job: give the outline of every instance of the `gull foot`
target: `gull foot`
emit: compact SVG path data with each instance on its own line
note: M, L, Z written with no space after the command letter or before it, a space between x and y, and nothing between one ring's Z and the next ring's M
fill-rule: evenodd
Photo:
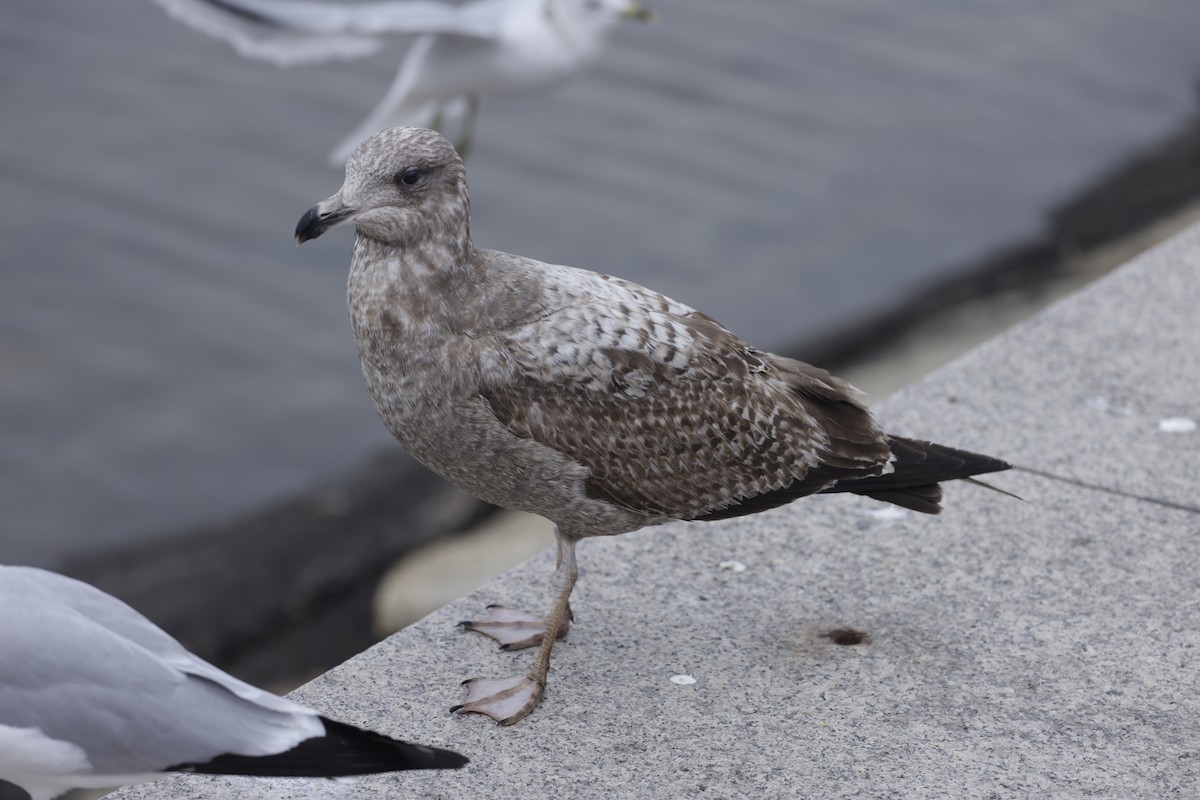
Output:
M465 630L480 633L499 642L501 650L510 651L537 646L541 643L545 628L545 620L529 613L496 605L490 605L486 619L477 621L462 621L458 624ZM557 638L561 639L566 637L569 624L565 622L558 632Z
M544 691L544 684L523 675L514 677L496 679L479 677L466 680L462 684L467 687L467 696L464 702L451 708L452 713L474 713L488 716L502 726L512 725L529 715L540 702Z

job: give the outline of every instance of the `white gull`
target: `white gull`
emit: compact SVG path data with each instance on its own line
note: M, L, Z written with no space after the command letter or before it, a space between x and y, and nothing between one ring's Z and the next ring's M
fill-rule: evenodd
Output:
M340 166L359 142L386 126L421 124L445 129L449 117L460 117L459 150L465 154L470 149L479 97L486 94L541 90L567 81L599 58L610 30L622 17L645 20L652 15L635 0L474 0L462 6L428 0L396 0L348 5L297 0L154 0L171 15L194 28L231 44L239 54L285 66L368 56L383 48L389 36L416 35L388 92L368 117L331 152L330 163Z
M0 779L23 788L35 800L48 800L74 788L101 788L156 779L172 771L257 776L333 777L412 769L458 768L468 760L451 751L402 742L321 716L317 711L243 683L199 658L127 604L83 582L35 568L0 565L0 775Z

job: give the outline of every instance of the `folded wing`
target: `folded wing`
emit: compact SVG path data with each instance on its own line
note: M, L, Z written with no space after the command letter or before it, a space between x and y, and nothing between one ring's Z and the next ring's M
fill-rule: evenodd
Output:
M755 350L708 317L633 284L611 279L595 290L602 296L568 307L510 332L505 349L516 368L514 379L487 388L485 395L498 419L517 435L537 441L574 459L590 469L589 494L649 517L700 519L751 513L826 489L836 482L883 474L891 456L888 441L848 385L819 369Z

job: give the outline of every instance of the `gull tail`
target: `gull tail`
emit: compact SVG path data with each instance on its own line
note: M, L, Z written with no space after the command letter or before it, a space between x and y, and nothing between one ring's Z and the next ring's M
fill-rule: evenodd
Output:
M170 771L267 777L341 777L404 770L461 768L470 760L454 751L409 743L321 717L326 732L324 736L309 738L286 752L265 756L223 755L201 764L187 764L170 767Z
M825 490L830 493L847 492L863 495L922 513L937 514L941 511L942 490L939 482L954 480L965 480L992 490L1015 497L1010 493L977 480L971 476L1006 470L1012 466L999 459L930 442L890 436L888 442L894 458L892 471L884 475L854 480L841 481Z

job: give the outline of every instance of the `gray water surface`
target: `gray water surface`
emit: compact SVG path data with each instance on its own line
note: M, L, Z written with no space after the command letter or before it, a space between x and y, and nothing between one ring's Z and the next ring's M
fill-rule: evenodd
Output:
M477 244L631 277L705 310L762 347L786 347L895 304L988 251L1036 233L1048 209L1170 130L1192 111L1200 66L1200 4L1192 0L909 0L656 0L659 23L619 29L608 57L588 77L546 95L486 100L470 169ZM324 165L327 151L380 99L400 58L400 48L365 62L283 70L238 58L228 48L175 23L147 0L7 0L0 22L0 174L3 178L0 259L0 562L55 565L62 556L230 517L341 474L391 441L367 404L343 307L350 232L338 232L297 250L290 235L302 211L340 186L340 173Z

